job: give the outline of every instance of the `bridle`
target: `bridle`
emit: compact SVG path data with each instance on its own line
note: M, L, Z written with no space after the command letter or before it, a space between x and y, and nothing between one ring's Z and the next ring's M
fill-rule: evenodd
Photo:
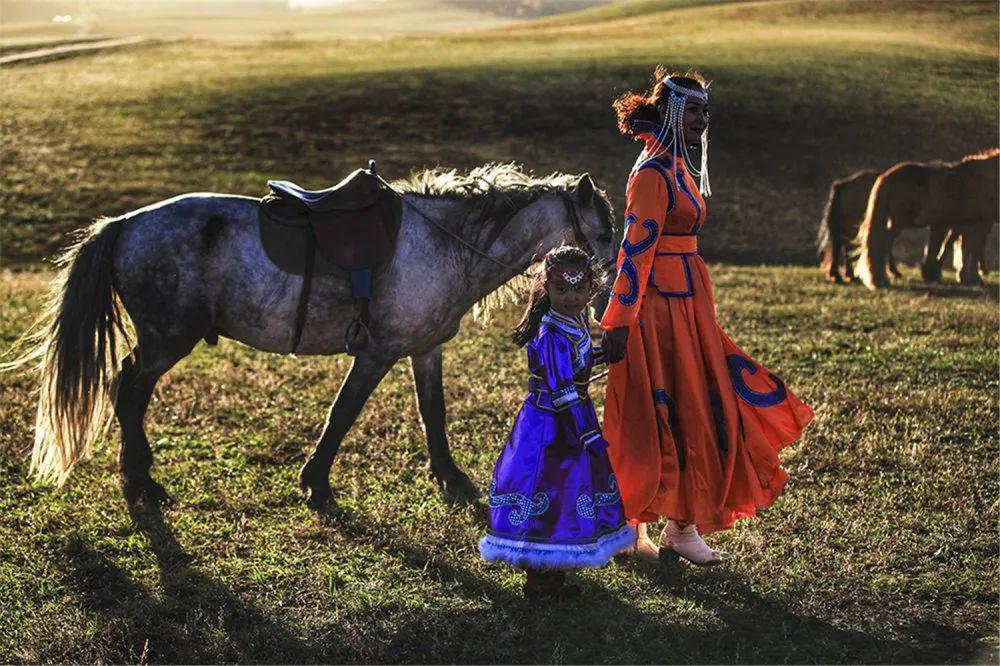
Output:
M424 220L443 233L478 255L513 273L520 273L519 269L496 258L469 242L428 215L412 202L401 196L400 198ZM565 207L576 242L589 256L594 257L595 253L592 246L583 231L581 218L577 206L569 192L564 190L558 190L557 193ZM514 211L515 206L509 197L500 190L494 190L503 197ZM614 262L600 261L599 265L602 270L608 270L608 266ZM490 189L494 189L490 182Z
M569 192L560 190L559 194L565 206L577 244L591 257L596 259L596 253L583 231L581 218L577 206ZM602 271L608 271L611 265L613 265L613 260L602 260L598 259L598 265Z

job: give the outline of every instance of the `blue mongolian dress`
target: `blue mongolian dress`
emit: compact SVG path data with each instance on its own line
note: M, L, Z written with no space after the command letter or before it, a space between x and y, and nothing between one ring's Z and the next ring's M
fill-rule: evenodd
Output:
M530 370L529 391L494 469L489 494L489 516L487 534L479 541L480 552L486 561L501 561L526 569L553 570L603 566L613 555L634 544L634 531L625 521L622 502L587 387L592 368L601 351L592 347L586 315L573 319L550 310L543 318L535 338L525 346Z

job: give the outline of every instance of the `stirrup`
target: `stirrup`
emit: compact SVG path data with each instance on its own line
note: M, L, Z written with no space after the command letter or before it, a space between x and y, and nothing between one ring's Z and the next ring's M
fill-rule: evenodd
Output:
M355 356L357 352L362 351L370 344L372 338L370 329L360 317L357 317L349 324L345 333L345 351L347 355Z

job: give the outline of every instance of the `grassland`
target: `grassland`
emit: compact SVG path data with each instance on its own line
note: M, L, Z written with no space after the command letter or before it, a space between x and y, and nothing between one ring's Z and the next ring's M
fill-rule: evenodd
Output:
M157 461L154 472L180 502L170 511L128 510L120 499L111 440L58 491L26 478L34 404L30 377L0 375L0 662L242 662L771 663L997 661L998 517L998 278L993 273L984 289L921 285L912 266L902 284L879 295L826 285L816 268L773 265L807 261L828 181L858 168L961 154L997 143L997 6L991 2L846 1L725 3L642 0L531 24L458 35L330 39L291 32L236 41L191 39L0 71L0 259L9 270L0 272L0 350L9 347L37 314L48 278L42 261L96 214L116 214L186 190L261 193L266 178L285 177L319 188L374 156L389 177L438 163L462 168L492 160L516 160L537 171L590 171L617 203L635 148L615 133L609 105L616 93L644 85L652 63L698 67L714 80L713 197L701 247L712 263L721 323L746 350L778 373L817 411L817 422L784 455L792 480L783 498L760 518L712 541L737 556L726 569L649 571L625 562L581 575L584 597L560 606L525 606L514 571L481 564L474 545L484 526L484 507L444 503L426 472L426 452L404 362L390 372L345 443L334 469L335 507L325 516L308 511L294 486L295 473L348 366L348 358L278 358L223 340L217 348L200 347L159 384L147 422ZM504 336L516 313L507 310L486 328L469 322L446 351L445 374L452 446L459 464L483 487L523 391L522 358Z
M216 349L201 347L160 384L148 421L157 461L154 471L180 502L165 515L127 510L119 495L111 446L80 468L61 492L29 483L23 449L31 440L32 401L29 381L4 379L0 395L0 661L219 662L784 663L925 663L995 661L997 565L997 281L985 293L952 286L925 288L912 270L904 287L874 297L827 286L814 269L719 266L714 268L722 324L743 346L778 372L817 410L817 422L784 456L793 481L775 508L713 541L736 555L735 564L722 570L655 573L623 563L582 575L583 598L558 607L524 606L514 571L481 563L474 545L483 528L484 506L447 505L425 473L426 453L405 364L391 371L348 438L333 471L337 507L327 516L310 513L295 489L295 473L348 363L346 358L300 359L267 355L224 341ZM470 323L448 348L445 370L451 441L458 460L483 487L523 390L522 360L503 334L515 314L507 311L488 329ZM36 310L43 281L31 273L3 276L1 344L10 344Z

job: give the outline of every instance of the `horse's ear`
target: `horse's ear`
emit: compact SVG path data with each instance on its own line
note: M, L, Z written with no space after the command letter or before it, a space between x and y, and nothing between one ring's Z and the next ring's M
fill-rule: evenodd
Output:
M592 179L588 173L584 173L580 177L576 184L576 191L580 201L581 205L588 205L592 204L595 196L596 188Z

